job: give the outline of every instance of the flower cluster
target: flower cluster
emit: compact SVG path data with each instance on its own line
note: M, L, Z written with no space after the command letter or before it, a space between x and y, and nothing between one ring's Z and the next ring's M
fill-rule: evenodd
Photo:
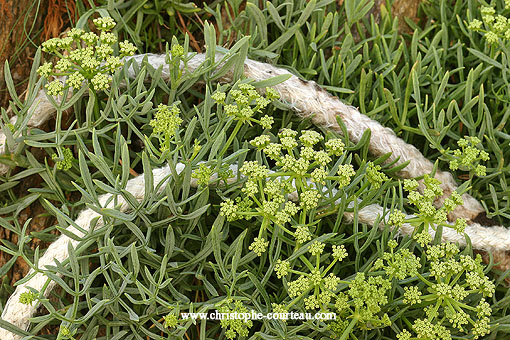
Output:
M78 28L72 28L64 38L53 38L41 44L43 51L54 54L58 59L55 63L47 62L38 68L37 73L41 76L49 80L54 77L67 76L65 83L59 79L55 79L45 85L49 95L56 96L62 96L66 88L80 89L86 80L94 91L103 91L109 88L113 72L123 66L122 57L133 55L137 49L130 41L119 42L119 56L114 55L114 46L117 42L117 36L110 32L116 24L111 17L95 18L93 22L100 34L85 31Z
M153 126L153 134L159 138L160 144L160 148L162 152L170 150L170 144L171 138L175 135L178 128L183 121L180 117L181 112L178 106L177 107L178 103L174 103L170 108L168 105L161 104L157 107L156 112L153 119L149 123L152 128Z
M326 244L315 240L308 248L308 252L313 259L308 259L304 254L299 258L305 263L309 263L310 272L304 272L292 269L291 263L286 260L278 260L274 267L278 278L285 279L287 282L287 290L289 297L294 299L287 305L282 305L278 307L288 310L299 301L303 302L305 309L310 310L315 310L328 311L330 303L334 300L337 289L342 280L330 271L336 264L344 259L348 255L344 245L333 245L332 252L326 255L324 252ZM287 281L288 278L291 273L297 275L297 278L291 281ZM325 269L321 262L328 261L329 263ZM311 265L315 262L315 266Z
M489 304L485 301L485 297L492 297L495 290L495 285L484 273L481 256L477 255L475 259L466 255L459 255L459 248L450 242L441 244L428 246L426 250L426 257L430 265L430 276L426 278L417 272L411 276L417 276L421 282L421 284L404 288L403 303L412 306L420 304L418 308L425 309L426 318L417 318L411 326L416 335L415 339L439 339L448 340L452 339L451 328L467 334L471 333L474 340L489 333L490 329L489 318L492 312ZM403 340L412 338L412 332L405 330L399 334L398 339Z
M31 291L28 290L20 294L19 301L21 303L27 305L31 305L36 299L37 301L38 296L37 294Z
M389 180L389 179L385 174L381 172L381 168L382 169L380 165L376 165L372 162L368 162L366 172L366 176L368 180L373 186L375 188L379 188L385 182Z
M383 269L390 280L397 278L398 280L402 280L408 277L412 277L416 276L421 265L419 259L407 249L401 249L397 252L394 251L397 245L396 240L392 240L388 242L390 253L386 252L378 259L376 261L373 268L376 270Z
M238 86L238 89L230 90L229 92L228 99L226 93L218 91L211 95L211 97L218 105L223 105L223 109L226 115L233 117L241 123L239 124L248 123L248 124L255 123L260 125L266 129L270 129L274 121L272 117L266 115L259 119L254 118L254 116L257 112L261 112L265 108L274 100L279 99L279 94L273 88L266 88L266 92L265 97L261 95L256 91L254 86L249 84L243 83Z
M52 154L52 159L57 162L56 163L56 167L58 170L62 170L66 171L70 169L72 167L72 163L74 159L74 157L71 149L67 148L63 148L62 150L64 159L59 160L59 159L58 155L56 153Z
M347 292L342 292L336 295L335 307L337 311L337 320L330 325L331 330L340 336L348 327L350 323L362 329L370 329L389 326L391 323L389 316L382 312L383 308L388 302L388 298L387 293L391 287L390 281L380 276L367 276L364 272L359 272L349 284Z
M476 32L480 32L484 34L484 36L488 43L492 45L498 43L499 39L506 40L506 41L510 40L510 20L504 16L499 14L496 15L496 10L492 7L486 6L481 7L482 20L475 19L470 22L468 26L469 29ZM510 9L510 4L507 0L505 3L505 9Z
M489 155L486 151L478 149L477 147L481 142L479 138L466 136L468 137L459 139L457 143L460 148L453 150L453 159L449 163L450 169L454 171L459 169L465 171L473 171L478 176L486 176L486 167L480 164L481 161L489 161Z
M164 327L167 328L176 328L179 323L179 321L177 317L174 313L170 313L165 316L164 317Z
M73 336L76 331L75 329L73 332L67 327L65 326L61 326L59 331L59 335L64 339L74 340L75 339Z
M250 320L239 319L229 318L222 318L220 322L221 326L225 331L225 336L229 339L234 339L238 335L242 337L246 337L249 333L249 329L253 326L253 322ZM242 302L238 300L233 300L232 298L228 298L219 303L221 304L217 311L220 313L226 313L231 315L235 313L240 314L245 313L249 313L249 310L244 306Z
M451 212L458 206L463 204L462 198L457 192L453 192L450 196L444 200L443 206L438 209L434 206L435 200L443 195L443 191L440 185L440 181L430 175L425 175L423 181L425 187L422 194L418 191L419 183L413 179L404 181L404 188L408 193L408 199L409 203L417 208L418 212L415 218L409 220L415 227L415 232L414 237L422 246L432 241L432 237L429 233L429 227L436 230L437 226L441 226L453 228L459 233L463 233L467 223L465 219L461 218L457 219L453 225L447 224L447 215ZM389 222L395 225L401 225L404 221L404 217L403 213L394 212L390 217Z
M273 141L269 135L261 135L250 141L251 145L276 164L276 170L272 172L265 166L256 161L245 161L239 171L247 178L241 190L243 198L227 199L221 203L220 213L230 221L260 217L262 221L258 241L253 243L251 247L259 256L266 250L263 234L270 224L276 225L293 236L297 245L302 244L311 239L311 234L308 225L313 222L316 210L320 207L323 196L321 188L328 180L337 181L339 189L349 185L351 177L356 174L351 164L340 165L336 174L331 174L330 166L335 156L342 155L344 151L344 145L341 140L334 138L327 140L323 147L317 147L324 139L323 135L315 131L305 130L299 135L297 131L287 128L282 128L278 134L278 141ZM289 222L294 226L295 232L285 227ZM289 197L297 197L299 205L291 201ZM217 100L224 100L218 96Z
M200 163L199 165L199 169L198 169L192 173L192 177L197 179L197 184L200 186L205 186L209 185L209 181L210 181L213 170L210 168L204 163Z

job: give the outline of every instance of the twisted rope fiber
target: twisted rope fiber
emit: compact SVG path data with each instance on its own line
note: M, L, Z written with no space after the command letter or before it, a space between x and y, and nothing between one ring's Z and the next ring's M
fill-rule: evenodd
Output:
M409 160L410 164L398 174L404 178L417 177L432 172L433 165L414 146L407 144L389 129L382 126L323 90L313 81L308 82L292 75L288 80L274 87L280 94L282 101L286 102L303 118L311 118L315 124L342 133L336 122L336 115L340 116L345 123L351 140L358 142L366 129L371 129L372 135L369 147L371 153L377 156L392 152L389 161L396 161L398 165ZM29 325L29 318L35 313L36 307L19 303L19 297L29 286L41 292L47 281L47 276L37 272L28 282L18 286L7 302L2 315L3 319L22 329L27 329ZM485 227L477 223L471 223L464 232L469 236L475 249L490 251L504 251L510 249L510 235L507 229L501 226ZM40 269L52 264L55 260L64 261L68 256L67 246L69 241L74 248L79 242L62 234L46 251L39 261ZM284 74L291 74L287 71L267 64L246 59L244 72L245 76L257 80L263 80ZM47 99L45 93L41 89L28 124L31 128L40 126L54 115L55 109ZM450 218L462 217L471 220L484 210L479 202L465 193L463 197L465 204L454 211ZM360 222L373 225L384 212L383 208L377 205L370 205L358 211L358 218ZM153 67L163 66L162 77L169 78L169 72L164 55L154 55L150 54L133 56L134 61L140 65L145 56ZM75 224L89 232L91 220L99 217L97 225L103 225L100 215L88 208L79 214ZM143 175L128 181L126 189L139 200L143 200L145 187ZM441 180L445 196L457 189L452 174L438 171L435 177ZM447 228L443 231L442 240L458 243L461 247L466 245L465 236L458 234L452 229ZM163 181L170 173L169 166L152 171L156 183ZM198 54L188 62L188 70L193 71L205 61L205 55ZM19 340L21 337L0 328L0 340ZM100 197L100 204L113 209L112 196L108 194ZM406 224L399 229L402 234L410 235L414 229L411 225ZM118 197L120 211L125 211L130 208L123 198ZM46 297L57 283L50 282L43 294ZM68 230L80 237L85 235L71 225ZM233 79L230 71L219 80L228 82ZM6 136L0 132L0 145L5 145ZM353 219L353 213L345 213L347 219ZM180 173L184 166L180 163L176 169ZM5 173L8 168L2 167L0 171ZM17 118L13 117L10 123L15 123ZM134 76L134 70L130 68L130 73ZM429 232L434 236L434 231L430 228Z
M41 292L44 297L48 297L52 289L56 286L56 282L50 280L45 290L43 290L49 279L45 274L38 272L28 281L18 286L13 294L9 297L2 314L2 319L24 330L28 329L30 323L29 319L34 315L37 309L37 304L22 304L19 300L22 293L27 291L29 287ZM502 236L506 233L506 229L502 227L490 229L475 223L467 227L465 232L472 240L478 238L486 241L483 249L489 250L510 249L510 239ZM63 234L50 245L44 254L39 260L38 267L43 268L53 265L55 260L62 262L69 258L68 243L75 249L80 242ZM358 221L372 226L380 220L379 227L383 228L387 219L387 215L382 207L376 204L372 204L357 211ZM103 226L104 222L100 214L89 208L80 212L75 222L78 227L82 228L85 232L89 232L93 221L98 218L95 228ZM125 190L131 193L139 202L143 200L145 193L144 175L140 175L128 181ZM117 201L117 209L122 212L128 211L130 206L122 196L116 196L116 202L111 194L104 194L99 197L100 207L114 208ZM164 190L166 182L171 174L171 169L167 166L152 170L153 182L159 194ZM463 234L459 234L451 228L444 228L442 235L442 242L454 242L462 246L466 246L466 240ZM0 340L19 340L23 338L5 329L0 329ZM414 228L411 224L406 223L398 229L401 235L412 235ZM238 165L230 165L233 175L228 182L235 182L237 178ZM80 237L87 235L72 225L67 230ZM345 211L344 216L350 221L354 220L355 213ZM185 164L177 163L176 171L179 175L185 168ZM191 179L191 187L197 187L197 179ZM297 194L292 194L288 197L294 201L298 200ZM434 237L436 232L430 227L428 232ZM497 244L503 248L491 248L491 244ZM334 188L332 192L333 196L338 192ZM408 214L405 218L413 218L414 216ZM213 174L212 179L217 178L217 174ZM340 199L334 203L340 204ZM28 275L33 274L33 269ZM150 192L154 191L153 187Z

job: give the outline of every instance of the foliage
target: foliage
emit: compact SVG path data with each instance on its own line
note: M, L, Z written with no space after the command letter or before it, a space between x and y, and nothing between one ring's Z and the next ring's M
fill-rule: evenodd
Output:
M244 56L280 64L304 78L314 80L421 149L429 159L458 160L457 179L464 179L468 170L469 192L485 204L490 214L502 223L508 222L507 155L508 84L505 45L491 47L479 33L468 29L469 23L482 15L477 1L429 1L421 7L428 19L421 25L409 23L415 31L411 37L398 32L399 23L383 5L379 22L367 16L373 1L272 1L259 6L257 1L206 2L196 15L206 24L192 23L186 36L177 30L179 2L153 1L134 6L132 1L97 1L90 10L81 6L77 28L88 31L87 19L111 16L118 24L112 33L134 42L140 51L154 50L161 41L172 42L165 49L171 80L163 81L161 71L144 62L140 67L131 61L107 70L111 81L95 95L84 96L85 89L68 88L72 96L57 106L56 117L47 130L33 128L29 134L26 121L38 90L47 84L36 75L58 75L36 56L26 101L15 95L7 67L6 75L13 100L12 109L21 119L7 133L7 143L22 142L0 161L19 167L2 178L0 226L19 236L18 245L2 240L1 250L14 256L0 270L3 277L19 257L36 269L41 250L28 247L30 239L53 241L55 229L62 233L81 209L89 207L101 215L105 223L84 236L66 261L41 270L60 287L46 300L36 292L26 292L24 301L44 305L43 312L32 320L32 335L47 327L59 327L59 338L156 339L258 338L267 339L331 338L396 339L459 338L504 337L508 329L508 292L503 281L508 273L490 272L468 245L464 250L425 237L424 230L445 228L446 213L462 202L456 192L437 210L431 203L442 192L432 177L424 177L427 189L420 195L413 180L401 183L392 176L400 169L384 162L388 156L372 159L368 154L368 133L358 144L299 120L271 89L278 79L258 83L241 78ZM333 322L321 320L230 320L214 321L183 319L182 312L211 312L215 310L245 312L335 311L341 317ZM19 213L38 200L59 223L49 228L27 235L27 223L20 222ZM192 39L200 34L207 45L206 60L196 71L185 73ZM357 213L373 203L383 205L389 223L381 229L363 223ZM139 202L124 189L133 172L143 173L148 194ZM98 195L106 193L124 197L131 209L126 214L99 206ZM168 163L172 172L165 186L153 191L152 170ZM43 184L18 197L15 188L25 179L36 174L42 178ZM216 84L215 79L230 66L235 77L230 84ZM416 226L414 237L396 237L403 222ZM160 39L154 37L167 16L174 18ZM229 182L231 164L238 164L241 175ZM13 287L2 285L1 300L3 304ZM214 49L227 53L222 61L211 59ZM465 224L460 220L453 226L461 233ZM94 87L92 73L81 74ZM179 161L186 166L180 174L175 168ZM345 220L343 213L353 213L353 222ZM191 178L197 179L199 188L191 188ZM128 68L135 70L135 78L129 78ZM436 166L449 170L447 161Z

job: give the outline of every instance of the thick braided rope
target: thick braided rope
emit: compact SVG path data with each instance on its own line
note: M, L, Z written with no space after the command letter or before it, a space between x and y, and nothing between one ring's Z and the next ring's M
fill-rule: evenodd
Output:
M411 162L397 174L401 177L406 178L418 177L432 172L433 164L414 146L406 143L390 129L362 114L356 108L347 105L320 87L313 81L305 81L293 75L288 71L268 64L246 59L244 67L244 75L257 81L265 80L280 75L292 75L289 79L273 87L279 92L282 101L286 102L300 116L304 118L311 118L314 124L330 129L338 133L342 133L335 116L340 116L346 126L351 140L358 142L366 129L371 129L371 136L369 150L373 155L380 156L392 152L388 162L396 161L397 165L409 161ZM40 126L54 114L55 109L47 99L45 92L41 90L35 102L37 106L27 125L34 127ZM456 208L449 216L450 220L462 218L472 221L475 217L484 212L482 205L470 195L463 194L464 205ZM163 67L162 77L167 80L170 76L168 65L165 61L165 55L144 54L126 58L126 61L132 59L140 66L144 58L148 58L148 63L155 68ZM445 195L436 202L439 206L457 187L454 178L449 172L436 171L436 178L440 180ZM206 58L204 54L197 54L188 63L187 67L190 72L202 65ZM232 80L232 73L228 72L219 81L228 82ZM0 147L5 144L5 136L0 131ZM0 174L4 174L9 167L0 165ZM217 60L221 59L223 55L217 54ZM131 67L130 71L133 75L134 71Z
M2 319L24 330L28 329L30 319L36 311L37 304L31 305L22 304L19 300L22 293L28 291L28 286L40 292L47 298L56 284L53 280L48 282L48 277L39 272L26 282L18 286L13 294L9 297L2 314ZM510 248L510 241L507 230L501 227L486 228L475 223L467 227L465 232L472 240L476 239L485 240L481 249L486 250L502 250ZM75 248L80 242L63 234L55 242L51 244L37 264L40 269L53 265L55 260L62 262L68 258L68 242ZM379 219L379 227L383 228L387 219L384 209L380 206L373 204L359 210L357 214L359 222L373 226ZM97 219L94 227L100 227L104 224L101 215L91 209L84 209L78 216L75 222L84 231L89 232L93 221ZM128 181L125 190L130 192L138 201L144 200L145 192L144 175L140 175ZM152 171L153 181L159 192L164 190L165 182L171 174L169 165ZM466 246L466 240L464 234L459 234L451 228L443 228L442 242L454 242L462 246ZM99 197L100 207L114 208L114 202L112 194L106 194ZM20 340L21 337L4 329L0 329L0 340ZM117 209L125 213L130 207L122 196L117 196ZM412 235L414 228L411 224L406 223L398 229L401 235ZM69 226L67 230L79 237L85 236L85 234L73 226ZM229 181L237 181L237 164L230 167L234 175ZM179 175L186 167L179 162L176 167L176 171ZM354 220L354 213L348 212L343 214L350 221ZM197 184L196 179L192 179L191 186L196 188ZM297 195L289 195L290 199L297 200ZM431 227L428 232L435 237L434 231ZM495 243L501 248L493 248ZM331 193L336 194L334 188ZM406 218L413 218L409 214ZM340 199L334 203L339 204ZM32 269L28 275L33 274Z

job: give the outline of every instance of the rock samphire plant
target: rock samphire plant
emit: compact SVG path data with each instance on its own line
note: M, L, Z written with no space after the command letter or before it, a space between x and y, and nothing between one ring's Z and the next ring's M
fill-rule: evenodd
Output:
M489 158L479 138L467 136L458 141L458 149L438 149L452 171L469 171L469 179L458 188L453 176L425 158L416 147L404 142L390 130L328 93L312 81L307 81L282 68L248 59L249 37L242 38L227 51L216 47L216 30L206 22L203 35L208 50L203 54L190 53L188 39L173 39L164 55L136 54L135 46L127 41L118 43L113 19L104 16L93 20L97 33L75 29L42 45L47 61L41 65L41 50L36 56L26 101L14 100L14 118L3 117L2 151L12 159L1 168L7 179L25 171L40 175L49 186L29 193L31 202L38 200L55 219L59 237L44 234L51 243L47 249L32 251L25 245L31 238L17 220L0 219L1 225L20 231L18 245L4 245L1 249L25 260L32 270L16 286L3 308L0 337L13 340L40 333L43 328L53 329L55 339L130 338L209 339L332 339L479 339L500 328L495 311L503 308L496 300L498 282L491 279L488 266L473 251L509 250L510 236L504 227L477 224L475 218L485 210L469 192L470 180L488 175L484 164ZM214 312L243 315L259 313L265 317L212 320ZM14 165L27 169L15 174Z

